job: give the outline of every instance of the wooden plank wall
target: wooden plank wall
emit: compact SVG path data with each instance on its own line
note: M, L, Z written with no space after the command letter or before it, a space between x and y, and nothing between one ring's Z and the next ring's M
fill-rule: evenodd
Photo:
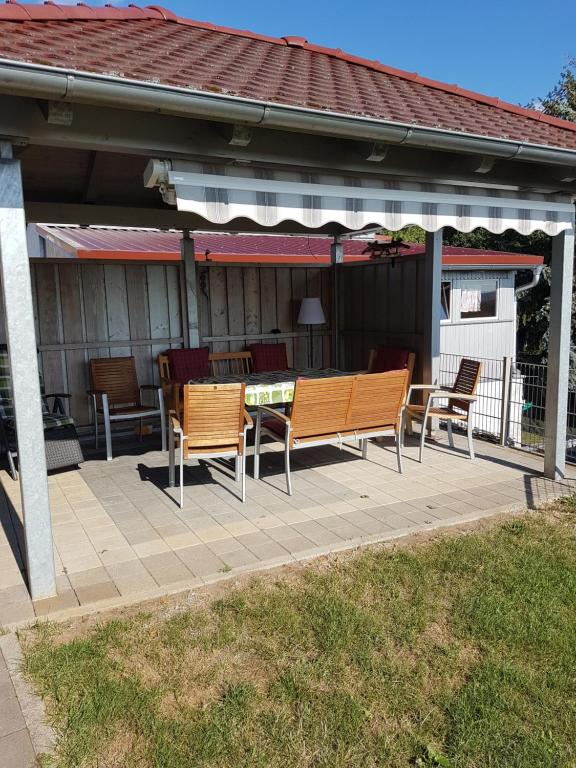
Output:
M296 323L302 297L320 297L328 323L315 330L314 345L314 366L329 367L331 363L331 348L330 341L332 309L331 304L333 271L328 267L229 266L198 264L198 306L201 343L209 346L211 350L217 352L243 350L248 344L261 341L286 343L289 365L302 369L308 365L308 331ZM272 333L275 329L281 333Z
M180 264L110 264L67 262L56 263L45 260L32 263L31 268L34 296L36 330L40 365L47 392L67 392L71 394L70 411L79 426L89 423L90 416L86 391L90 387L88 361L94 357L135 355L140 383L158 382L156 359L157 353L171 346L180 346L183 341L183 330L180 291ZM5 344L4 323L0 323L0 341Z
M338 289L340 313L339 333L341 354L340 367L352 371L366 369L370 349L379 344L401 346L416 352L416 375L418 375L423 339L422 295L424 274L423 257L403 258L393 265L389 262L375 262L367 264L345 265L339 268Z
M158 382L156 355L169 347L184 345L185 327L181 288L182 272L181 263L80 263L76 260L59 261L43 259L31 263L39 360L47 392L68 392L72 395L71 413L79 427L88 424L91 418L86 391L90 387L88 361L93 357L135 355L140 383ZM302 296L320 296L328 323L315 331L314 366L323 367L331 365L331 269L319 267L227 266L198 264L199 325L202 342L215 351L236 351L255 341L281 341L286 343L290 365L304 369L308 362L308 331L296 322ZM0 300L0 343L5 343L3 312ZM270 333L279 328L280 334Z

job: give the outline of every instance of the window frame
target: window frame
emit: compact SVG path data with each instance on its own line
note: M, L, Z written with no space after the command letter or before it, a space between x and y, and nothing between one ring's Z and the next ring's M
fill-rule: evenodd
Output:
M461 279L458 286L460 291L458 305L458 315L460 323L474 323L496 321L499 319L499 294L500 282L499 278L483 278L479 279ZM461 305L462 290L473 288L483 290L482 286L491 285L490 290L495 292L495 314L489 316L467 317L463 316Z
M442 313L443 306L442 297L442 289L444 284L449 284L449 310L448 314L446 318L442 317L440 319L441 324L450 324L453 320L453 295L454 287L452 278L447 279L443 278L442 277L441 282L440 309Z

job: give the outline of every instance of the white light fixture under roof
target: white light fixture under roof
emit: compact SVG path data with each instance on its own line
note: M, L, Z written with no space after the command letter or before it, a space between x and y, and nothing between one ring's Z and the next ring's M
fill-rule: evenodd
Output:
M326 321L320 298L313 298L303 298L301 304L297 322L302 325L308 325L309 333L308 358L309 368L313 368L313 338L312 327L315 325L323 325Z

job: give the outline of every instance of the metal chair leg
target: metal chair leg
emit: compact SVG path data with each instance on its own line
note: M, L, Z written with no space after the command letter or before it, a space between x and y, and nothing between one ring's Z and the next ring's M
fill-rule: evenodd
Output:
M175 483L175 438L174 433L172 429L170 429L169 438L169 487L174 487Z
M106 448L107 460L110 461L112 460L112 448L111 429L109 408L107 395L103 393L102 398L102 402L104 414L105 437L106 443Z
M242 490L241 492L242 496L242 502L244 503L246 499L246 446L244 446L244 453L240 457L241 472Z
M158 391L158 396L160 415L161 424L162 444L162 452L166 452L166 434L167 430L166 423L166 414L163 389L159 388Z
M236 482L240 482L242 478L241 456L239 453L236 457L235 462L235 480Z
M446 423L447 425L447 431L448 435L449 447L453 449L454 447L453 435L452 428L452 423L450 419L448 419Z
M292 496L292 490L290 468L290 456L289 441L290 440L286 439L285 444L285 468L287 487L288 495Z
M254 448L254 470L253 475L255 480L259 479L260 448L261 442L261 424L262 416L260 411L257 412L256 421L255 443Z
M184 439L180 438L179 466L180 480L180 508L182 509L184 505L183 486L183 440Z
M401 436L402 432L400 430L396 435L396 448L398 468L399 473L401 474L403 473L402 450L402 443Z
M473 438L472 434L473 428L472 420L469 413L469 417L467 423L467 432L468 444L470 460L474 460L475 458L474 450L473 445Z
M369 440L366 439L362 440L362 457L363 459L367 459L368 447L368 441Z
M18 474L15 465L13 452L8 448L7 455L11 477L14 481L18 481Z

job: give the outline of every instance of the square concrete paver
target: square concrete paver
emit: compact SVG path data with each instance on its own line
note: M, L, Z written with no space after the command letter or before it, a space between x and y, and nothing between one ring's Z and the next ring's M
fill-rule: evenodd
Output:
M24 728L6 736L0 738L0 768L33 768L38 765L35 752L27 729ZM0 721L3 715L0 711Z
M159 586L168 585L172 583L179 582L192 577L192 574L176 553L170 552L163 553L142 558L141 563ZM183 551L178 549L178 554Z

